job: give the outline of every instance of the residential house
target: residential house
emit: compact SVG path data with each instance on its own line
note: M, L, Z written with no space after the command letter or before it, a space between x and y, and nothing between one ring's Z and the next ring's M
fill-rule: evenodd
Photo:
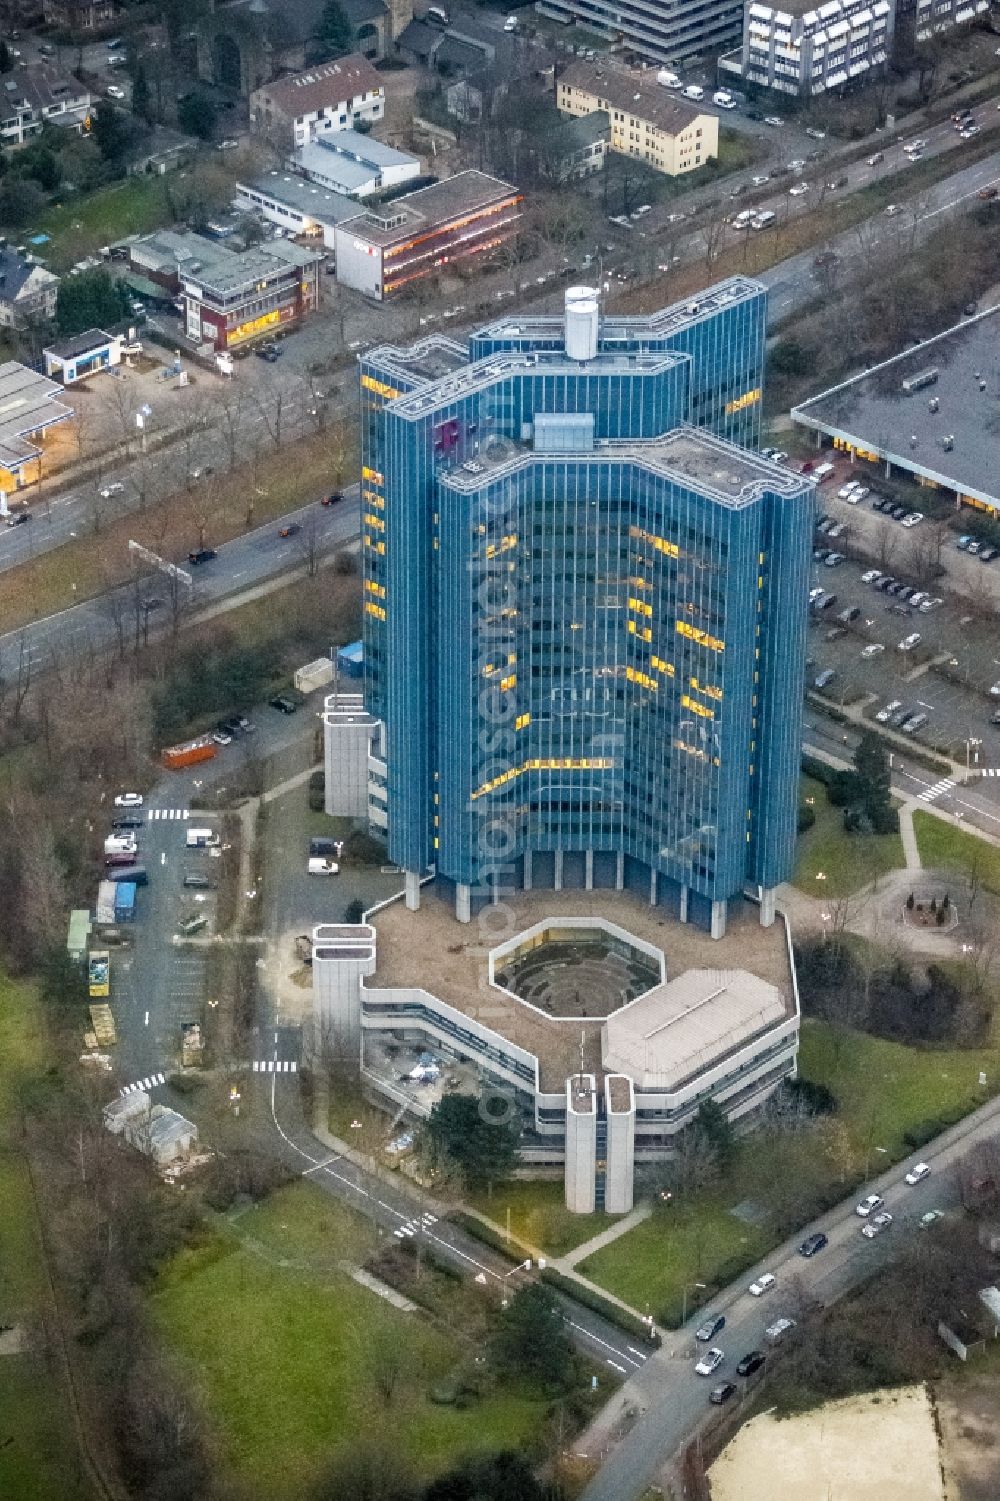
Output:
M373 124L384 118L385 90L380 76L366 59L357 54L352 54L273 81L254 91L250 97L250 121L252 129L286 150L300 148L314 140L335 132L353 129L359 124Z
M113 22L118 9L116 0L43 0L42 10L45 23L75 32L94 31Z
M40 265L32 263L6 247L0 247L0 327L23 328L28 324L49 318L54 314L58 281L58 277Z
M19 70L14 74L0 78L0 146L19 147L40 134L44 124L62 126L80 133L89 125L91 94L72 75L55 65L42 62Z

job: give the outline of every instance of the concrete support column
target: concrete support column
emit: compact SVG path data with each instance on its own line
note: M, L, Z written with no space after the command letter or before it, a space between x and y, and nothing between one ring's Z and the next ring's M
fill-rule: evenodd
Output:
M554 890L559 891L563 889L563 850L556 850L554 853Z
M892 468L890 459L887 457L885 461L885 478L892 478Z
M615 889L620 891L624 889L624 878L625 856L623 851L618 851L616 855Z
M593 851L588 849L585 853L585 890L589 891L593 889L593 866L594 860Z
M649 900L651 906L655 906L657 902L658 886L657 872L653 869L650 873L650 895Z
M774 924L776 916L776 896L774 888L762 888L760 906L760 923L762 927L769 927Z
M688 899L689 893L686 885L682 885L680 890L679 913L679 921L683 924L688 923Z
M532 888L532 851L529 850L524 853L523 860L523 889L529 892Z
M455 905L456 919L462 923L469 923L471 919L471 886L466 883L456 883L455 892Z
M406 870L404 878L405 904L408 910L415 911L420 909L420 878L418 872Z
M724 899L711 902L711 936L713 940L718 940L725 936L727 913L727 903Z

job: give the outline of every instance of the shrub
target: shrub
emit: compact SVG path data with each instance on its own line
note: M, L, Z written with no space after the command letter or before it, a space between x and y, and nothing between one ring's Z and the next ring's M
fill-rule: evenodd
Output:
M810 805L806 803L799 804L797 823L797 832L801 834L814 826L816 819L815 809Z

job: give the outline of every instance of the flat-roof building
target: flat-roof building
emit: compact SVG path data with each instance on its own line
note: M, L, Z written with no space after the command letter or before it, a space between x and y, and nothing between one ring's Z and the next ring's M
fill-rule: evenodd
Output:
M536 10L565 24L572 23L654 63L685 63L733 46L742 34L743 0L717 0L712 4L679 4L674 0L536 0Z
M345 196L363 198L394 188L421 175L419 158L391 147L369 136L353 130L345 130L310 141L295 151L292 160L296 170L311 181Z
M913 475L921 485L950 491L957 502L1000 513L1000 306L990 309L799 405L791 413L793 420L833 446L870 461L884 463L888 475L896 469Z
M746 83L798 97L810 97L855 86L886 71L895 21L895 0L828 0L818 5L815 0L785 0L774 6L750 0L745 9L742 51L723 60L723 70L737 72Z
M522 194L510 184L472 169L369 210L336 226L337 280L380 301L436 273L441 268L496 249L516 232L521 215Z
M555 80L555 100L561 113L580 118L606 112L610 127L610 150L645 162L656 170L669 175L679 175L701 167L718 155L718 116L661 87L650 78L611 64L578 62L557 73Z
M241 211L255 213L293 234L314 237L330 250L335 249L335 230L338 223L357 216L358 204L354 199L330 190L289 171L273 170L255 179L237 183L234 206Z

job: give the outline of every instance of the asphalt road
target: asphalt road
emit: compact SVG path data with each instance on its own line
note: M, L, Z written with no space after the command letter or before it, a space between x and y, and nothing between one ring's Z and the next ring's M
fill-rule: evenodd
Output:
M711 1342L724 1350L727 1358L711 1378L698 1377L692 1366L706 1347L695 1342L692 1335L705 1316L704 1309L647 1361L643 1369L628 1381L621 1398L640 1406L642 1414L629 1433L611 1450L602 1468L583 1493L582 1501L636 1501L653 1482L661 1465L692 1437L707 1414L709 1390L721 1380L736 1380L734 1365L748 1351L768 1348L763 1339L763 1330L781 1316L797 1317L803 1298L828 1305L859 1284L892 1257L893 1249L916 1233L919 1217L931 1208L952 1209L959 1205L959 1186L953 1167L973 1142L994 1137L1000 1127L1000 1098L993 1100L924 1148L919 1158L932 1166L932 1175L914 1188L903 1184L904 1174L918 1157L897 1165L799 1233L719 1297L707 1311L726 1315L726 1328ZM867 1191L881 1194L895 1222L871 1243L860 1234L862 1222L854 1207ZM797 1246L816 1229L829 1236L829 1245L808 1261L797 1254ZM746 1288L765 1270L776 1275L777 1285L759 1299L750 1298ZM932 1233L947 1234L946 1225Z
M342 501L331 507L321 507L317 501L219 547L217 559L189 569L191 586L154 571L143 575L137 584L129 584L0 637L0 660L10 660L20 652L22 639L32 663L41 666L83 651L114 649L117 644L156 639L156 635L170 629L178 616L181 622L224 599L246 591L290 570L307 568L311 551L317 559L357 540L359 527L358 486L347 488ZM302 528L295 536L280 538L279 528L295 523ZM142 606L149 599L160 599L160 607L148 612Z

